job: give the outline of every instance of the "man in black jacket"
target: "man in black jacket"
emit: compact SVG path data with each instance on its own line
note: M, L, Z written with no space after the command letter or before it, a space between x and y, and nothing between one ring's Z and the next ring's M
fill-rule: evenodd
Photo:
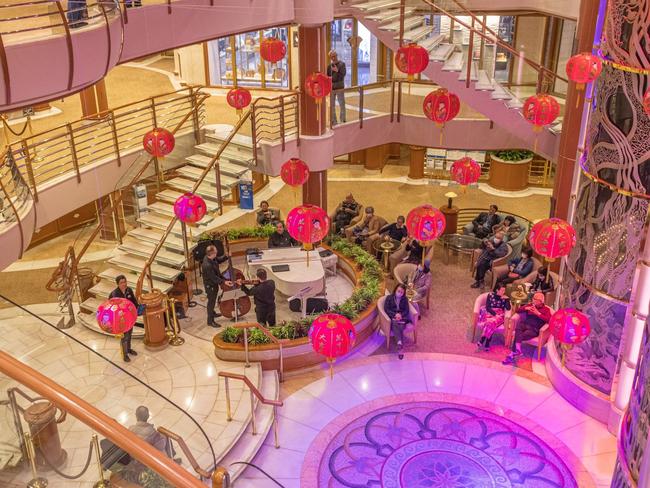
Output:
M268 240L268 248L278 248L291 247L296 245L299 243L294 239L293 239L289 233L285 228L283 222L278 222L276 225L276 231L272 233Z
M472 234L476 237L481 238L486 238L492 234L492 228L500 222L500 218L497 213L498 209L497 205L491 204L488 212L482 212L472 221L470 234ZM468 225L465 231L469 230Z
M332 78L332 96L330 104L331 120L332 125L337 125L337 121L335 105L335 101L338 102L340 109L340 116L342 124L346 122L346 110L345 106L344 85L346 73L346 66L344 62L339 60L336 50L332 50L329 54L330 59L330 63L327 68L327 75Z
M243 291L249 296L253 296L255 305L256 319L259 324L270 327L276 325L276 318L275 314L276 310L275 301L275 284L273 280L267 280L267 274L266 270L259 268L256 273L259 283L250 288L245 285L241 284L241 280L237 281Z
M118 275L115 279L117 286L110 294L108 298L124 298L129 300L138 310L139 304L133 291L127 284L127 278L123 275ZM137 352L133 350L131 346L132 329L125 333L124 333L120 341L122 355L124 362L130 362L129 355L137 356Z
M217 248L213 245L206 247L206 254L203 260L201 267L203 281L207 297L207 325L214 327L221 327L215 321L216 317L221 316L214 309L216 303L219 286L224 283L229 286L232 286L232 282L227 280L221 273L217 259Z
M482 288L484 285L484 276L491 267L494 260L505 256L508 252L507 245L504 240L504 233L499 231L492 237L484 240L481 246L482 251L477 260L475 274L475 282L470 286L473 288Z

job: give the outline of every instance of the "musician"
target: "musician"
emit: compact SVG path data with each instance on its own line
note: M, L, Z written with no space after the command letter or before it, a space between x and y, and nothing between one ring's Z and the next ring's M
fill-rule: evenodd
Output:
M261 268L256 270L257 282L252 288L248 288L245 284L242 284L242 280L238 280L237 284L241 286L241 290L245 292L248 296L253 296L255 305L256 319L259 324L270 327L276 324L275 288L275 281L267 279L267 273L265 269Z
M127 284L127 278L123 275L118 275L115 279L117 286L110 294L108 298L124 298L128 300L138 309L140 308L140 304L138 302L134 292ZM120 343L123 360L130 363L130 359L129 355L137 356L137 352L133 350L131 346L132 329L123 334Z
M299 243L294 239L293 239L289 233L285 228L283 222L278 222L276 225L276 231L272 233L268 240L268 248L282 248L295 246Z
M280 220L280 214L278 209L270 208L268 202L264 199L260 204L260 209L257 213L257 224L261 226L268 225L273 225Z
M201 265L202 277L208 300L207 303L207 325L213 327L221 327L215 322L215 318L221 315L214 310L216 304L219 286L223 284L228 286L232 286L232 282L226 279L220 271L217 256L217 248L213 245L206 247L206 254Z

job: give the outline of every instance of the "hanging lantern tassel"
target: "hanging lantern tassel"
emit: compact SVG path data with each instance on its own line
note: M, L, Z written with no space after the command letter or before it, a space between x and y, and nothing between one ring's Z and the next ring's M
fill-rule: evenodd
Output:
M577 94L576 99L576 103L575 108L577 108L579 107L580 99L584 90L585 86L584 84L578 83L576 86Z
M321 98L316 98L317 112L317 125L320 127L321 106Z
M573 347L573 344L563 343L561 343L562 354L561 361L561 365L563 369L565 367L566 357L567 352Z
M327 361L329 365L330 379L333 380L333 365L335 361L335 358L327 358Z

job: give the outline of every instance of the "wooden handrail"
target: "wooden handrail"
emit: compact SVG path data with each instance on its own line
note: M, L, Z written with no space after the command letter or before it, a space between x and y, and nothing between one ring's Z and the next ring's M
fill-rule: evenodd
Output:
M266 405L271 405L277 407L283 406L283 402L279 400L266 399L262 394L255 386L247 376L241 374L233 373L225 371L220 371L217 376L243 381L247 385L249 389L257 398L260 402Z
M151 445L125 428L114 419L81 398L29 366L3 351L0 351L0 372L4 374L30 390L54 403L57 407L71 415L97 433L105 437L143 464L157 473L174 486L181 486L185 488L206 488L203 483Z
M210 479L211 473L201 468L186 443L184 439L179 435L163 427L158 427L157 430L163 435L169 439L174 441L178 444L188 460L190 464L197 474L203 478Z

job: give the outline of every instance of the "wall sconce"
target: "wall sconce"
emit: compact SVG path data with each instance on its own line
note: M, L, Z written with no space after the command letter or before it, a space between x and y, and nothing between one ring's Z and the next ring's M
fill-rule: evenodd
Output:
M444 196L448 198L448 208L451 209L452 207L452 200L458 196L456 193L453 192L449 192L444 195Z

